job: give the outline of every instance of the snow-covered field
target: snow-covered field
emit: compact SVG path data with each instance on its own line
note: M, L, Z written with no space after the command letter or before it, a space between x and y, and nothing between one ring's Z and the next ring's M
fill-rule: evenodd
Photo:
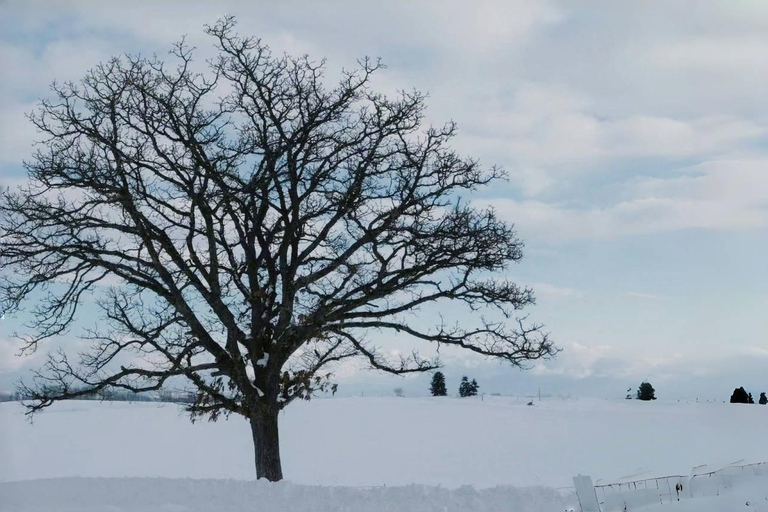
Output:
M475 510L558 511L578 506L571 487L574 474L589 474L596 484L655 476L688 475L694 465L709 464L713 469L743 459L750 462L768 460L768 406L591 400L545 401L529 408L523 401L501 397L473 398L323 398L291 406L280 420L285 481L277 485L253 481L254 474L249 425L239 418L193 424L172 404L73 402L59 404L35 417L33 425L26 422L20 404L0 403L0 510L311 510ZM706 502L706 510L768 510L767 492L754 485ZM693 510L693 501L653 509L676 511Z

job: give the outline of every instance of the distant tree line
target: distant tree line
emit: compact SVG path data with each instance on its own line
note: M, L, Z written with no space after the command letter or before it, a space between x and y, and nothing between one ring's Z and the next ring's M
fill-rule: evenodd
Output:
M194 392L186 390L162 390L155 392L136 392L127 390L103 389L97 392L89 393L80 396L75 399L80 400L118 401L141 402L161 402L191 404L195 402L196 396ZM21 401L33 399L23 391L18 390L13 392L4 392L0 391L0 402Z
M740 403L753 404L755 403L753 399L752 394L746 391L743 386L735 389L730 398L730 403ZM768 404L768 398L765 392L761 392L759 398L758 403L762 405Z
M447 388L444 374L439 371L434 373L430 386L430 393L434 396L447 396ZM477 396L478 392L480 386L475 379L470 380L466 375L462 377L459 389L459 396L464 397Z
M755 402L751 393L746 391L743 386L734 390L730 398L730 403L735 403L754 404ZM638 389L634 398L641 400L648 401L656 399L654 387L648 382L642 382ZM765 392L761 392L759 396L758 403L762 405L768 404L768 397ZM631 388L626 391L627 392L626 399L632 399Z

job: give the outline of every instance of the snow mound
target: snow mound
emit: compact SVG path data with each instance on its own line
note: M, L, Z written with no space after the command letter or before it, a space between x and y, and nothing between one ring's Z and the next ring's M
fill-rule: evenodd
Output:
M273 483L257 481L200 479L133 478L59 478L0 483L0 510L4 512L204 512L220 511L225 512L246 511L253 512L296 511L319 512L333 511L378 512L414 511L469 512L475 511L560 512L575 505L575 494L563 494L553 489L540 487L520 488L507 486L479 489L467 486L454 489L420 485L360 488L298 485L287 482Z

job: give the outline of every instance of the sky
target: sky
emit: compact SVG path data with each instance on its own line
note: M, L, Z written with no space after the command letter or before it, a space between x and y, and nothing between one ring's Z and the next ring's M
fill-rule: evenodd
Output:
M25 116L48 92L51 81L78 80L94 64L125 52L164 55L182 35L197 49L200 60L212 54L212 43L202 28L229 14L237 16L239 32L259 37L275 51L327 59L327 75L333 77L365 56L380 57L387 67L374 81L374 87L386 93L415 88L428 93L428 123L458 122L459 132L453 147L487 165L501 165L511 180L480 190L471 200L479 206L493 206L526 243L525 258L506 273L513 279L534 288L538 303L528 311L531 321L543 323L562 351L555 360L536 364L525 372L455 350L443 355L449 389L457 388L461 374L476 378L483 392L528 395L621 397L648 379L661 397L727 400L734 387L744 386L755 394L768 389L768 99L768 4L760 1L681 1L616 2L612 1L388 2L160 2L0 1L0 185L12 186L24 180L23 159L28 158L37 135ZM343 368L338 371L340 394L391 394L394 387L402 387L409 396L426 394L429 375L401 378ZM10 333L24 329L22 315L0 321L0 390L41 364L42 352L26 358L14 357L19 346Z

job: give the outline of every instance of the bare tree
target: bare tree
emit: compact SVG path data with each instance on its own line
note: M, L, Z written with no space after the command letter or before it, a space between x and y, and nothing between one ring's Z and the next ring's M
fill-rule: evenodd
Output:
M236 35L232 17L206 28L219 50L204 73L194 72L193 51L181 41L171 52L172 66L154 58L125 56L94 67L79 83L53 84L54 95L29 116L46 138L26 165L30 184L4 193L0 202L2 308L12 314L27 302L35 302L29 332L20 334L31 352L45 339L65 335L88 295L103 313L102 327L82 330L93 346L74 363L63 351L49 355L47 363L23 389L31 398L30 415L54 402L112 388L146 392L185 378L198 392L188 410L194 418L236 413L251 421L258 478L281 480L277 413L295 399L309 399L314 392L335 391L330 364L360 356L373 369L396 374L434 370L440 362L414 353L391 360L364 337L369 330L397 333L438 346L456 346L520 366L558 351L539 327L512 320L514 311L534 302L531 290L489 275L522 258L522 243L494 211L475 209L460 196L503 176L499 168L482 169L475 160L460 157L448 147L456 126L422 128L424 96L414 91L387 97L370 89L370 80L381 64L365 58L333 87L324 85L324 62L274 55L259 40ZM467 315L467 325L446 323L427 328L406 314L424 305L446 301L497 313Z

